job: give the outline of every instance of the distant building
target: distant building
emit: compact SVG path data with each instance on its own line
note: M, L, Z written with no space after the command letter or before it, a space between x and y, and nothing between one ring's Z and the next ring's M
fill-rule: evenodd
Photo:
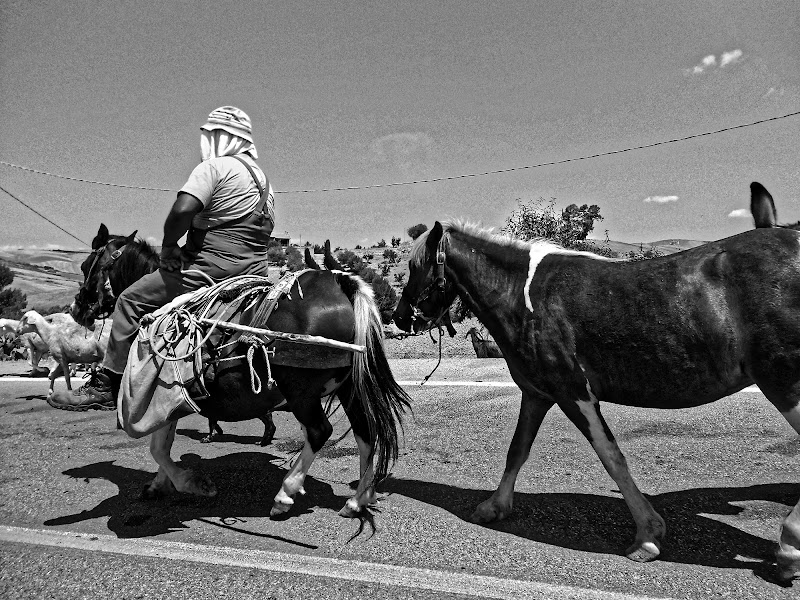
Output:
M282 234L276 234L274 231L271 237L279 242L283 248L288 248L290 244L290 237L287 231Z

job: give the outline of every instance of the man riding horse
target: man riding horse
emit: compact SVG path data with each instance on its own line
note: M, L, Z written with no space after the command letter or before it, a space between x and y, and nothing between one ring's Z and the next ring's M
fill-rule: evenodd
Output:
M255 162L257 152L253 141L251 120L245 112L233 106L223 106L211 112L206 123L201 126L201 162L193 171L180 191L164 223L164 235L158 270L143 277L120 294L114 310L112 327L107 350L101 368L93 379L70 395L56 394L47 399L52 407L68 410L111 410L116 408L116 401L131 346L136 337L141 318L185 293L194 291L215 281L242 274L267 275L267 244L274 226L274 200L272 187L264 173ZM181 248L177 242L186 234L186 243Z

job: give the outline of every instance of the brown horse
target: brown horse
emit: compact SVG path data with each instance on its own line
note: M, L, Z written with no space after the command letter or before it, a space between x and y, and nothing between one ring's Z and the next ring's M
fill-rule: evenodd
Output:
M602 401L639 407L675 409L706 405L755 383L795 430L800 434L800 232L784 229L757 229L676 254L639 262L617 261L584 252L568 251L546 241L522 242L462 223L438 223L418 239L411 254L409 279L393 318L403 331L424 329L445 315L457 295L489 331L503 353L513 379L522 391L520 414L499 488L471 515L474 522L487 523L505 518L512 512L514 484L547 411L556 403L590 442L610 476L618 485L638 527L635 540L625 553L636 562L655 559L661 551L666 524L632 480L625 459L599 409ZM800 502L782 523L777 578L787 582L800 567Z
M266 352L256 352L253 359L216 363L212 371L206 373L206 396L194 384L189 391L200 414L216 421L240 421L260 417L285 402L303 427L305 446L287 474L273 503L271 515L286 513L292 507L294 494L303 493L303 482L314 458L333 432L320 399L337 395L352 426L360 456L360 479L356 491L339 514L353 517L375 500L374 486L385 477L398 452L398 427L410 399L394 379L385 354L380 318L370 287L355 275L325 271L304 271L282 295L273 311L262 311L268 296L251 297L247 312L256 320L243 324L287 333L306 334L363 346L365 353L352 353L342 350L326 350L278 340L268 343L264 349L276 351L267 364ZM123 272L149 260L147 247L130 236L107 236L105 243L93 245L94 251L82 267L85 279L72 308L76 319L113 307L113 296L124 289L116 284L124 278ZM178 419L195 409L185 402L146 432L134 429L134 414L123 398L118 414L126 431L135 437L151 433L151 454L160 467L155 479L145 488L145 497L156 497L174 490L204 496L216 496L216 487L201 474L182 469L169 457ZM226 335L217 341L235 356L244 357L250 347L243 336ZM275 387L252 385L251 365L261 381L275 380ZM258 321L259 315L266 315L266 320Z

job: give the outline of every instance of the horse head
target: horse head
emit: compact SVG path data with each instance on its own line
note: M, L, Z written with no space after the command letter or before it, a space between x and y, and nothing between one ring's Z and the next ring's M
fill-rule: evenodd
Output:
M104 318L110 315L113 311L116 299L115 287L112 282L115 277L113 272L115 265L127 246L134 243L137 230L128 236L118 235L111 235L105 225L101 224L97 234L92 242L92 251L81 265L81 270L84 276L84 280L70 308L70 313L77 323L87 327L93 324L96 318ZM125 288L117 287L117 293Z
M407 332L413 328L415 332L440 325L445 325L452 336L455 332L450 321L449 308L456 296L456 290L451 277L447 277L446 255L447 239L442 225L437 221L432 229L422 234L415 243L409 262L409 277L393 315L394 322L403 330Z

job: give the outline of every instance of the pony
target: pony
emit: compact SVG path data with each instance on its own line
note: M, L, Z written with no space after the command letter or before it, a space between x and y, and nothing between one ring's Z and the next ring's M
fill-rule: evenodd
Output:
M754 218L755 228L765 228L778 227L797 230L800 230L800 220L793 224L777 224L777 213L773 198L764 186L758 182L753 182L750 184L751 196L751 212Z
M259 417L285 402L302 426L306 442L296 462L289 469L273 502L271 516L276 517L291 510L296 493L304 493L303 483L314 459L333 431L320 399L338 397L351 425L359 452L360 479L355 492L339 513L347 517L356 517L376 501L375 486L388 475L389 467L398 458L398 426L402 426L402 415L410 406L410 398L393 377L384 349L380 316L370 287L356 275L312 270L301 272L281 294L278 303L267 310L267 293L250 299L243 318L253 316L248 325L294 334L306 334L363 346L365 351L356 353L277 340L266 344L264 350L274 350L274 356L267 361L267 352L258 352L249 360L214 361L206 368L205 387L199 391L197 381L189 390L201 415L217 421L240 421ZM148 247L129 236L107 236L93 241L94 257L88 257L82 268L85 278L72 309L76 319L91 313L91 307L106 307L114 304L107 297L122 290L117 286L127 261L148 263ZM150 452L160 469L142 494L146 498L155 498L174 491L209 497L217 495L215 485L201 473L180 468L169 456L179 418L193 411L185 401L151 432ZM250 347L243 336L224 334L219 344L243 359ZM253 386L251 367L261 381L275 380L276 386ZM129 435L138 437L125 422L126 410L122 402L118 412Z
M636 524L636 538L625 553L629 559L643 562L658 558L667 526L634 482L624 457L599 409L602 401L637 407L676 409L705 405L755 383L795 430L800 434L800 232L786 229L757 229L675 254L638 262L622 261L566 249L546 241L521 242L463 222L437 222L412 247L409 278L392 318L403 331L420 331L437 323L458 295L497 342L522 396L518 422L508 451L505 469L496 491L476 508L470 519L479 524L505 519L512 512L514 484L546 413L556 404L589 441L609 475L617 483ZM788 582L800 567L800 501L781 524L777 579Z
M143 276L153 272L158 268L159 254L150 244L136 237L137 230L127 236L110 234L108 229L102 222L91 244L92 251L82 263L80 267L84 277L84 283L79 290L69 310L77 323L87 327L97 319L106 318L112 314L118 294ZM270 445L276 431L271 412L258 417L266 428L259 443L262 447ZM224 433L217 421L209 418L209 433L200 439L201 443L209 443Z

